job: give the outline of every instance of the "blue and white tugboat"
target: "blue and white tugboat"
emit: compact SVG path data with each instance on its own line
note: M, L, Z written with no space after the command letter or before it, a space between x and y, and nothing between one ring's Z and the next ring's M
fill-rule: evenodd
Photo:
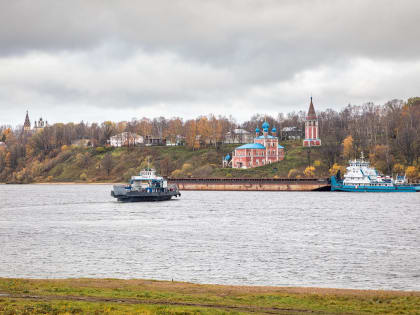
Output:
M156 170L148 168L140 172L138 176L132 176L129 185L114 185L111 194L114 197L123 202L153 201L158 201L169 200L173 197L177 197L181 196L177 185L168 185L167 181L162 177L156 175Z
M364 160L363 153L361 155L361 159L350 161L345 175L344 176L344 180L342 180L340 174L331 177L331 191L365 192L420 192L420 185L413 185L407 183L405 176L399 176L395 179L389 176L381 176L376 169L370 167L370 163Z

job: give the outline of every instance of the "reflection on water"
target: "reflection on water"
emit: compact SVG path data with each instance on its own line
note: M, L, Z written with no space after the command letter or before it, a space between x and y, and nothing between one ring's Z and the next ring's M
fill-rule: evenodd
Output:
M306 286L385 289L420 290L420 251L419 247L420 193L393 193L276 192L183 192L180 200L146 203L118 203L109 195L110 185L0 185L0 277L62 278L69 277L99 277L171 279L204 283L289 286Z

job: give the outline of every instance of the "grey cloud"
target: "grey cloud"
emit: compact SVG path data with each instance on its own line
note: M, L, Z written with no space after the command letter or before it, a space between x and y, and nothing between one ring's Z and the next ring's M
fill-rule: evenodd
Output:
M416 0L397 1L385 0L335 1L331 0L249 1L108 1L96 0L50 1L15 0L0 2L0 84L5 88L0 93L0 114L4 117L17 117L5 112L6 106L32 103L61 107L70 106L95 111L98 107L109 110L136 109L143 110L155 106L162 106L171 114L181 112L195 104L194 113L213 108L243 117L252 113L236 113L238 104L244 104L241 108L250 111L261 109L276 111L292 109L298 104L305 104L309 92L318 93L324 104L343 104L371 97L378 100L381 93L386 97L391 89L394 97L402 98L410 95L420 83L408 70L407 63L417 64L420 59L420 44L417 24L420 2ZM355 74L352 69L354 60L371 60L373 65L363 63ZM373 83L360 91L355 88L367 75ZM403 67L407 77L398 76L399 66ZM383 73L376 70L378 65L390 70Z

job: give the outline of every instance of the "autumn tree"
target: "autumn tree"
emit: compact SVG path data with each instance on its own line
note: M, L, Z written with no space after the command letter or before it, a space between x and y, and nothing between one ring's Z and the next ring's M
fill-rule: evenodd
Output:
M107 141L108 140L109 140L111 136L115 135L117 130L116 128L116 124L114 122L110 121L106 121L101 124L101 132L99 141L101 145L105 145Z
M188 120L185 124L185 129L186 133L185 135L186 139L186 143L188 147L193 148L195 147L197 139L197 134L198 136L197 129L197 125L195 120Z
M394 162L394 160L391 154L390 155L390 150L389 146L385 145L376 145L369 156L369 158L372 164L383 173L391 173Z
M353 151L353 138L350 134L350 136L347 136L343 141L343 156L348 159L350 159L352 155Z

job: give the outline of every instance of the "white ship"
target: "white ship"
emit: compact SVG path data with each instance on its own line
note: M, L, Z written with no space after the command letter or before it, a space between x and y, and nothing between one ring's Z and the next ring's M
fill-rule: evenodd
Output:
M420 191L420 185L412 185L408 184L405 176L397 176L395 179L389 176L383 176L375 169L371 167L369 161L365 161L362 151L361 158L350 161L343 181L339 176L331 176L331 191L343 191L366 192L411 192Z

